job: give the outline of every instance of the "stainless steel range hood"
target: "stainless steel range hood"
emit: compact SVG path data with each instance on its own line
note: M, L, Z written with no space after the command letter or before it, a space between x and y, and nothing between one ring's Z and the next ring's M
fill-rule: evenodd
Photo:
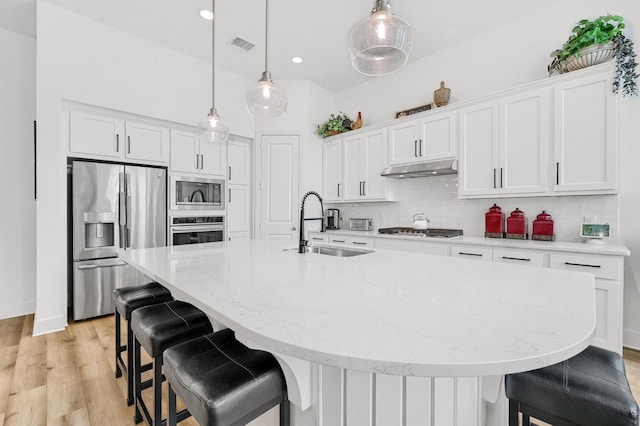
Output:
M457 160L453 159L449 159L443 160L425 162L405 165L398 165L388 167L381 172L381 176L399 179L426 177L451 174L457 174Z

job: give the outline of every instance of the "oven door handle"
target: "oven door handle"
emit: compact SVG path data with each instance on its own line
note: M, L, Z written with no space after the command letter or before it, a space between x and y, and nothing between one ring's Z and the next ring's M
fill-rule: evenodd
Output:
M224 226L220 225L200 226L193 226L188 225L184 226L173 226L169 228L172 233L179 232L197 232L218 231L224 231Z

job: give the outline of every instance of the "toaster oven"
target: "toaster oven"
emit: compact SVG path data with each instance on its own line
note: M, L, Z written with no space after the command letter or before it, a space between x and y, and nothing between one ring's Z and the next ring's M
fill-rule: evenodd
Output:
M353 218L349 219L349 230L364 231L370 231L373 229L372 224L372 219L368 218Z

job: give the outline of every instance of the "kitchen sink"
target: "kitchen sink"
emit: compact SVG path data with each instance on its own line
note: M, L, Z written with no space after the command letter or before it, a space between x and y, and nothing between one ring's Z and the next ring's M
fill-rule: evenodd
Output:
M344 248L321 246L310 246L306 248L307 252L320 254L341 257L351 257L370 253L374 250L357 250Z

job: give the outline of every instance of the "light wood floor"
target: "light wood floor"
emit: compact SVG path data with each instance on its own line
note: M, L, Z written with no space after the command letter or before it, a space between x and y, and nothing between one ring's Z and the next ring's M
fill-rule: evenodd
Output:
M79 425L107 426L133 425L134 408L126 405L126 378L115 379L114 342L114 320L112 316L72 323L63 331L36 337L32 337L33 315L0 320L0 426ZM640 352L625 349L624 354L629 381L636 400L640 400ZM188 419L180 425L191 426L198 424L192 419ZM151 401L150 395L145 395L146 400Z

